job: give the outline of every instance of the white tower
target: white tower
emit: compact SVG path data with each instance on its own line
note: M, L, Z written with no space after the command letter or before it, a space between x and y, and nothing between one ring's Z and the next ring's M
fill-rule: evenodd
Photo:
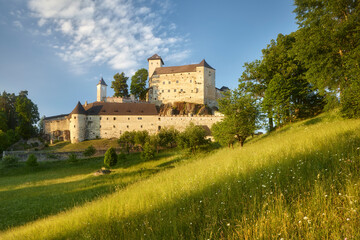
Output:
M107 85L103 79L102 77L97 85L97 100L98 102L103 101L107 100L106 99L107 93L106 94L107 86Z
M155 54L153 56L147 59L149 64L149 68L148 72L149 76L149 80L151 78L156 68L161 67L165 64L164 63L162 59L159 55Z

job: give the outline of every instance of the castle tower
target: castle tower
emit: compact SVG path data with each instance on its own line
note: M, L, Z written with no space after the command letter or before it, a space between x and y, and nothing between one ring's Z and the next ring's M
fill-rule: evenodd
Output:
M97 100L98 102L103 101L107 100L106 99L107 93L106 94L107 86L107 85L103 79L102 77L97 85Z
M74 109L70 114L70 128L69 126L71 143L75 143L84 141L85 140L86 132L86 111L83 107L79 101L75 108Z
M149 76L149 80L151 78L156 68L161 67L165 64L164 63L162 59L159 55L155 54L153 56L147 59L149 64L148 72Z

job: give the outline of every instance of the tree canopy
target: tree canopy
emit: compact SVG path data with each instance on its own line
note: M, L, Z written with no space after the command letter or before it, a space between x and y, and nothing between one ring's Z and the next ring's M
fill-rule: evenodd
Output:
M136 97L135 98L142 100L146 100L146 95L147 91L146 87L146 83L148 76L148 72L145 68L141 68L133 75L131 79L130 92L132 94Z
M111 89L112 87L114 90L114 97L128 97L129 95L128 91L128 87L127 83L128 77L126 77L124 72L120 73L122 74L116 73L114 76L114 81L112 81Z

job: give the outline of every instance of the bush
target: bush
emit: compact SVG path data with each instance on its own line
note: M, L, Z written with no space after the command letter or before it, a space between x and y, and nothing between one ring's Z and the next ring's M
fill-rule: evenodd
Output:
M17 166L18 162L18 158L14 156L10 155L8 155L4 157L3 158L1 162L1 164L5 167L12 167Z
M94 155L96 152L96 150L94 146L93 145L89 145L91 146L88 146L85 150L83 154L85 157L89 157Z
M34 154L30 154L27 159L26 164L26 165L31 167L38 166L37 158Z
M117 155L114 148L110 147L106 152L104 158L104 162L105 166L110 167L115 166L117 162Z
M156 151L154 147L155 146L153 146L148 142L146 142L144 146L143 151L141 153L141 159L145 160L145 161L154 159L155 155L155 151Z
M126 160L126 154L125 153L121 151L117 156L117 162L122 162Z
M198 150L200 150L201 145L203 149L205 144L206 145L207 145L211 142L210 141L206 139L205 140L206 134L205 130L200 126L197 126L192 123L190 125L186 127L185 131L179 134L178 137L178 146L182 149L184 149L189 152L194 153Z
M71 163L74 163L78 161L77 155L74 153L70 153L72 154L69 154L67 161Z

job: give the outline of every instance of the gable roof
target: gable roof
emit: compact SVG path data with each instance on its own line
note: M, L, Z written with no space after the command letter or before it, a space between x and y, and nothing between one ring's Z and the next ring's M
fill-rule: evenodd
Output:
M145 103L120 103L100 102L94 102L89 104L85 107L87 115L158 115L155 104Z
M180 66L162 67L160 67L156 68L153 75L168 74L176 73L191 72L196 72L196 68L199 67L204 67L216 70L213 68L203 59L199 64L192 64Z
M147 61L152 60L156 60L160 59L163 65L164 65L164 63L162 59L159 55L155 54L146 60L149 60Z
M103 79L102 77L97 85L100 85L98 84L108 86Z

